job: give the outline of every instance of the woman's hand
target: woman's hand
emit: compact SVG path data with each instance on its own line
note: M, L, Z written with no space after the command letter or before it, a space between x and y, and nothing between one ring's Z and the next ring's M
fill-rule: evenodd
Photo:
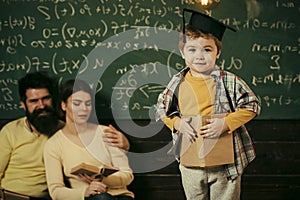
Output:
M85 197L89 197L89 196L98 194L102 193L107 192L108 187L103 183L98 180L93 180L90 184L88 188L86 189L85 193Z
M108 143L109 145L118 147L119 148L123 149L127 151L129 150L130 146L128 139L126 138L124 134L119 131L114 127L111 125L109 125L107 129L106 127L104 130L104 138L103 136L104 141Z
M96 179L92 177L85 174L79 174L78 176L80 180L89 184Z

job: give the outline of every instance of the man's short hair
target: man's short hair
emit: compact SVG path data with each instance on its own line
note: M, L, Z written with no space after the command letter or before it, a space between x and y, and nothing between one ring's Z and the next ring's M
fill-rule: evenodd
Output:
M19 83L19 92L20 100L25 103L26 101L26 91L29 89L47 89L50 94L52 97L56 95L55 93L53 80L48 76L46 72L34 72L28 74L19 80L18 85Z

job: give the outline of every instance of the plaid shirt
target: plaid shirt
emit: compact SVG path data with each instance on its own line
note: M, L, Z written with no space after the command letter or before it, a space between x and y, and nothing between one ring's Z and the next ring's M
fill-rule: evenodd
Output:
M216 93L214 107L215 114L233 112L238 109L245 109L253 111L258 115L260 112L260 101L244 81L234 74L226 71L221 70L216 66L215 70L210 74L216 84ZM252 141L245 126L243 125L232 133L234 140L235 164L224 165L228 179L233 179L242 174L247 165L256 157ZM156 107L156 121L165 117L171 117L172 115L176 115L180 116L178 105L174 105L177 93L177 90L186 73L188 72L189 68L187 67L180 72L174 75L164 91L159 95ZM173 142L173 147L177 147L180 134L172 132ZM228 99L226 95L226 88L228 92ZM180 155L174 155L178 158Z

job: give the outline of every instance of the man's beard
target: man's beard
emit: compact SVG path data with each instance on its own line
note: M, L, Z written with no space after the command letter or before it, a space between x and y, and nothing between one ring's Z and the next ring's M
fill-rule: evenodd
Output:
M42 109L35 110L31 113L28 112L28 109L26 109L26 115L29 123L34 126L34 128L40 133L49 136L53 135L58 129L59 118L53 108L48 106L44 106L46 107ZM42 114L42 115L39 114L43 113Z

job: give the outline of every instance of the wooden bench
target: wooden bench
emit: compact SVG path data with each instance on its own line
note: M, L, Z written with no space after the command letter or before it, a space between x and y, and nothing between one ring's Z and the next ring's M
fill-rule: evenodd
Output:
M25 195L20 194L13 192L8 191L3 189L3 188L0 187L0 200L30 200L30 197L29 197Z

